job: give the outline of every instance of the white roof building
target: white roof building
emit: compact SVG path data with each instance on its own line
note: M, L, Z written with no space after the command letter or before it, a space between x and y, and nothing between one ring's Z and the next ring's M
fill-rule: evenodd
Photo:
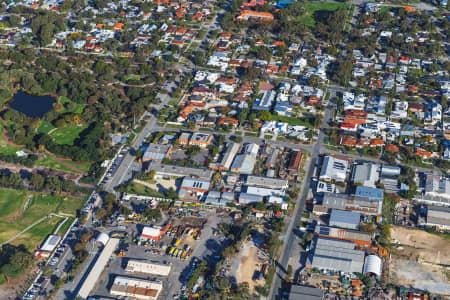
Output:
M320 179L327 180L333 180L341 182L345 181L347 173L349 170L349 163L347 160L339 159L333 156L325 156L320 176Z
M50 234L42 245L40 249L41 251L48 252L52 252L56 247L61 239L62 238L58 235L54 235L52 234L51 236Z
M139 273L149 275L164 276L168 276L171 270L172 265L170 264L165 264L157 262L151 262L138 260L134 259L130 259L129 261L128 259L127 265L125 269L126 272L133 273Z

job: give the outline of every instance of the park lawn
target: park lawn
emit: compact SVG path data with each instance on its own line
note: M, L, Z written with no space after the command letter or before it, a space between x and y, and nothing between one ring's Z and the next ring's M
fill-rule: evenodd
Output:
M130 75L126 75L124 78L125 81L131 80L135 80L139 81L141 78L141 76L137 74L128 74Z
M42 121L38 129L37 128L38 133L48 134L51 130L55 128L52 124L46 121Z
M347 8L348 4L344 3L326 2L305 2L305 13L301 16L299 18L300 21L306 25L311 27L315 27L316 25L316 21L314 18L314 13L317 11L334 11L338 9L339 8Z
M21 147L17 147L9 144L3 139L3 134L4 128L3 124L0 123L0 129L1 127L0 134L0 153L7 154L14 154L18 151L22 149Z
M85 129L88 127L85 125L80 126L76 125L68 125L68 126L56 129L51 134L55 141L55 143L60 144L73 145L74 141L78 138L80 133Z
M87 173L88 173L91 165L91 163L79 163L69 160L65 160L65 162Z
M76 106L75 109L71 110L64 108L61 112L62 114L69 113L80 114L82 113L85 106L85 104L83 104L75 103L68 98L64 96L61 96L59 100L60 103L64 105L67 103L73 102Z
M4 242L35 222L51 213L63 213L75 216L77 210L82 208L85 201L83 198L61 196L59 195L51 195L43 193L30 192L33 196L32 200L24 212L22 210L27 197L25 191L0 189L0 204L9 201L16 203L9 206L9 213L0 215L0 242ZM56 217L52 217L43 221L28 231L12 242L12 244L18 244L23 243L31 250L37 245L41 243L45 237L53 231L62 218ZM10 218L13 214L14 219ZM64 223L63 227L67 226Z
M0 220L5 218L10 219L14 217L12 214L19 210L21 210L26 200L26 191L15 190L11 189L0 189L0 208L1 206L0 215Z
M64 171L79 174L79 172L62 164L59 162L52 156L48 154L45 154L45 158L36 161L36 165L39 166L47 167L52 169Z
M74 217L68 217L68 218L63 225L59 228L58 232L55 233L59 234L64 235L67 231L75 219ZM65 219L61 219L61 223L63 220Z

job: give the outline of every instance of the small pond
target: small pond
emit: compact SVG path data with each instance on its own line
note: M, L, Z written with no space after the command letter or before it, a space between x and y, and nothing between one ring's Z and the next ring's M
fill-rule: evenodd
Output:
M56 101L54 97L48 96L33 96L26 93L20 90L14 95L13 100L9 103L9 107L14 109L23 113L29 117L36 118L41 118L48 112L53 108L53 105Z

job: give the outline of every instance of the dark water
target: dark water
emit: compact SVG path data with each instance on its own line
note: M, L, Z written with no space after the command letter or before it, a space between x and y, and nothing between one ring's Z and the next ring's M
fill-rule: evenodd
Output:
M23 113L29 117L37 118L36 117L42 118L47 112L51 110L53 106L52 105L56 102L55 98L48 96L34 96L27 94L20 90L14 95L13 101L8 105L12 108Z

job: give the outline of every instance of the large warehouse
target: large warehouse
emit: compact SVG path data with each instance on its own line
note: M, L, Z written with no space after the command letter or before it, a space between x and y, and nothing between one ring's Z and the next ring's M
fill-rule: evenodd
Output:
M85 279L78 293L78 297L84 299L88 298L96 283L101 274L102 273L112 254L116 249L118 245L120 240L116 238L110 238L104 247L93 267L88 274Z
M128 297L136 299L149 300L154 300L158 299L163 287L162 283L159 281L153 281L122 276L116 276L110 290L111 295L115 296Z
M313 243L311 254L308 256L306 266L308 268L316 268L320 270L326 270L338 272L351 273L357 272L362 273L363 269L365 253L359 250L355 250L355 243L348 241L333 239L318 237L316 237Z
M165 264L157 262L149 262L140 260L130 259L127 264L125 271L131 273L137 273L149 275L162 276L168 276L170 272L172 265L170 264Z
M330 217L329 224L330 226L343 228L350 229L358 229L360 220L360 213L356 212L342 210L332 209L332 211Z

